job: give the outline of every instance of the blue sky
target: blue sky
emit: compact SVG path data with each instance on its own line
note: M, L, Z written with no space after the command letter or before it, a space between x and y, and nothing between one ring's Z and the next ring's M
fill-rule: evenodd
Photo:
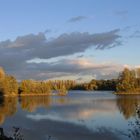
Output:
M139 16L140 10L139 6L140 2L139 0L74 0L11 0L13 1L5 0L0 0L1 4L0 5L0 50L3 55L1 58L0 65L4 67L7 72L15 75L19 79L24 79L26 74L30 78L37 79L42 79L41 75L47 79L58 77L65 77L73 75L79 77L84 74L91 77L101 77L103 75L114 75L112 71L115 63L119 72L124 65L134 66L139 66L140 53L140 20ZM62 62L70 65L63 65L63 67L75 67L75 65L80 66L75 71L71 73L70 70L65 69L63 70L57 67L60 67ZM82 38L84 41L84 36L87 37L86 43L87 43L87 49L86 46L82 49L80 47L86 44L85 43L79 45L76 40ZM35 48L36 44L41 46L44 41L47 42L43 54L41 54L41 48ZM72 52L68 54L69 50L66 48L71 44L64 45L67 40L72 44L75 43L71 48ZM19 59L23 65L19 67L17 61L18 57L20 57ZM98 45L104 46L104 49L95 49ZM54 69L56 69L55 73L59 74L52 77ZM46 49L50 43L53 49ZM5 61L7 56L12 61L10 62ZM76 33L75 38L71 38L72 34L70 33ZM92 42L88 43L87 41L93 36ZM52 67L52 63L55 64L60 64L56 67ZM44 68L38 69L37 63ZM55 42L59 43L60 50L59 50ZM104 66L109 67L110 64L110 69L107 71ZM100 68L100 73L97 73L97 67ZM79 48L74 52L76 44ZM115 47L108 49L108 47L114 45ZM45 50L47 52L49 56L45 56ZM18 56L18 50L22 56ZM94 68L93 73L90 69ZM32 50L34 50L34 48L39 54ZM20 45L25 48L21 49ZM50 67L48 70L45 66ZM10 42L5 42L10 39ZM58 54L61 49L62 52ZM35 76L39 74L38 78ZM30 74L34 72L34 75ZM67 37L71 39L66 39ZM27 51L31 53L26 53ZM106 41L106 37L108 37Z

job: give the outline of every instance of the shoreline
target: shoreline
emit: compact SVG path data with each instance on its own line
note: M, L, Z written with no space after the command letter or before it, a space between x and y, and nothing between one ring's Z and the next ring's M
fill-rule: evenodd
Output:
M30 96L67 96L65 95L61 94L63 95L59 94L52 93L50 94L46 94L38 93L40 94L36 93L32 93L30 94L24 93L20 94L18 94L6 95L0 96L3 97L17 97Z
M16 94L11 94L1 95L0 97L16 97L31 96L67 96L67 94L65 95L62 94L62 95L58 93L48 93L50 94L46 93L24 93L18 94L20 93ZM134 96L132 95L136 96L134 95L140 95L140 92L116 92L112 91L112 94L119 96L123 95L126 96Z
M23 93L18 95L19 96L56 96L58 95L53 93L49 94L47 94L43 93L45 94L39 93L33 93L29 94L27 93Z

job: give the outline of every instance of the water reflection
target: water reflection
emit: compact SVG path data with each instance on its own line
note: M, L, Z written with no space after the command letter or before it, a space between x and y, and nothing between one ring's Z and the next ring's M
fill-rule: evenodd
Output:
M140 103L140 96L127 96L123 95L125 96L118 96L117 98L117 102L118 108L125 118L125 119L129 119L131 117L136 116L136 109L138 105L139 107Z
M8 98L2 98L1 96L0 105L0 124L3 124L6 117L11 116L15 114L17 110L17 98L14 97L10 98L6 97Z
M37 108L41 107L45 107L48 108L50 105L51 107L52 99L50 96L34 96L36 97L30 96L22 96L24 97L20 97L20 104L22 109L30 112L34 112Z
M42 107L47 108L53 107L55 105L57 106L53 109L57 115L68 119L72 118L83 119L87 119L91 118L95 115L108 114L113 115L117 110L118 109L123 115L125 119L128 119L136 115L136 106L140 105L140 96L119 96L115 99L105 99L107 100L98 99L94 100L94 97L87 100L80 99L76 100L72 98L73 99L69 99L69 97L57 97L53 98L48 96L34 96L36 97L28 96L24 96L19 98L19 102L22 110L25 110L29 112L35 112L36 110L37 109ZM7 116L11 116L15 114L17 110L17 106L18 98L13 97L11 98L2 98L1 96L0 101L0 124L2 124ZM62 107L58 109L59 105L62 105Z
M46 136L51 136L55 138L63 140L67 139L71 139L72 134L73 135L73 139L77 140L94 139L125 139L127 138L120 138L120 132L125 131L124 133L127 134L127 130L129 129L128 121L136 115L136 106L140 105L140 96L121 96L115 97L117 96L107 93L97 93L91 94L93 93L79 94L74 93L65 97L53 96L25 96L18 98L8 98L0 99L0 123L8 130L9 126L11 128L13 125L21 127L26 140L34 140L38 139L43 140L49 138ZM13 117L5 118L13 115ZM112 121L112 123L109 122Z

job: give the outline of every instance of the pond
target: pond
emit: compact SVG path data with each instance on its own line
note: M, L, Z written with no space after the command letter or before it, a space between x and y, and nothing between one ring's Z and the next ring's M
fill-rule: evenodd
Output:
M136 128L135 123L137 119L136 110L136 106L140 104L140 96L117 96L113 94L109 91L92 92L82 91L69 91L68 96L26 96L17 98L13 97L7 97L3 99L0 99L0 127L4 129L4 131L7 136L11 136L13 132L13 127L17 127L20 128L20 132L23 136L25 140L94 140L92 139L99 140L97 139L106 140L122 140L139 139L139 136L136 136L133 134Z

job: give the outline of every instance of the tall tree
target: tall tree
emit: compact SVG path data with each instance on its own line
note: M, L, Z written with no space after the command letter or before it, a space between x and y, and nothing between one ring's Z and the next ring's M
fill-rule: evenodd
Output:
M117 91L120 92L120 91L123 92L130 92L135 90L135 82L136 84L135 80L136 80L135 76L135 72L132 70L127 69L129 68L125 68L121 74L119 76L119 80L118 78L119 81L117 85Z

